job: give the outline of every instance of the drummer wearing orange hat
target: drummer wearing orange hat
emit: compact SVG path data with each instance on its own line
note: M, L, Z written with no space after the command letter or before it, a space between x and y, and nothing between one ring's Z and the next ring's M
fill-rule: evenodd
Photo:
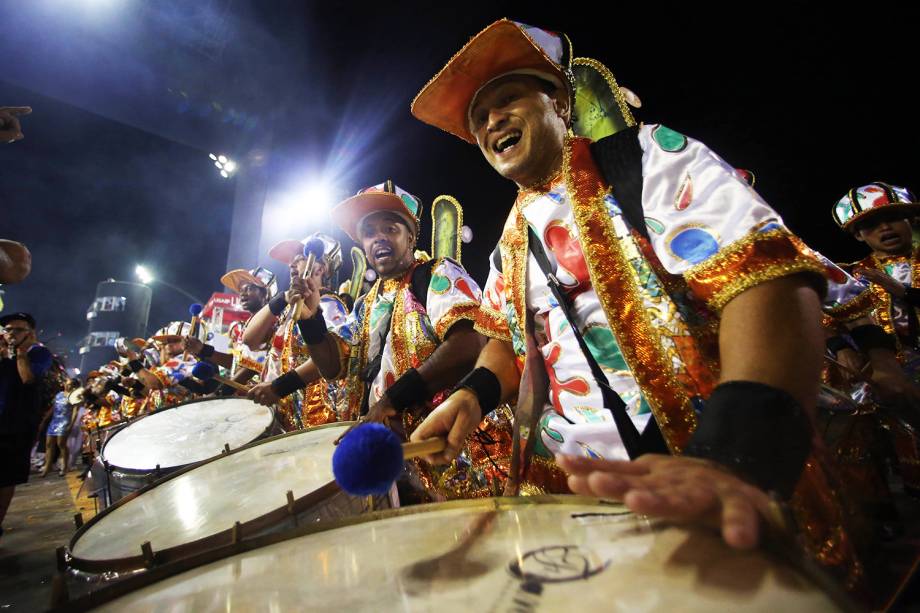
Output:
M151 412L192 398L194 394L206 391L195 386L191 377L192 369L198 361L194 356L184 356L183 338L191 333L191 326L189 322L174 321L159 330L153 335L152 340L160 351L159 364L155 366L145 364L136 352L130 352L131 359L129 367L135 375L144 385L147 391L147 410ZM197 332L200 340L205 340L207 333L206 326L200 322Z
M231 353L219 352L211 345L205 343L197 338L186 335L183 339L183 347L186 351L229 370L231 379L242 384L250 382L255 377L257 382L264 366L266 355L266 347L253 350L242 342L244 330L252 317L267 304L269 299L278 291L274 273L265 268L259 267L251 270L235 269L224 274L221 278L221 283L239 295L242 307L252 315L245 321L236 320L232 322L227 331L230 342Z
M658 124L637 126L610 71L608 106L578 115L580 122L616 118L616 131L597 142L570 135L572 108L576 92L570 43L564 35L501 19L478 34L424 87L411 105L414 116L478 146L488 164L520 187L493 262L476 328L491 338L461 389L432 413L412 437L448 436L447 460L474 429L482 413L519 394L521 368L542 373L548 384L521 391L520 398L547 398L541 406L519 405L518 421L537 436L536 453L556 457L574 491L622 499L633 511L678 519L708 519L721 524L724 540L734 547L754 547L760 535L760 516L771 514L768 489L790 495L812 446L807 413L814 407L821 361L819 295L824 285L824 267L784 226L778 215L705 145Z
M276 244L269 252L270 257L288 265L293 286L284 293L279 293L265 306L250 319L241 338L250 349L267 345L267 353L261 375L261 382L250 390L248 397L263 405L276 407L283 429L290 431L334 422L339 419L337 403L338 387L322 379L310 362L307 348L296 329L294 317L300 295L294 288L294 282L303 276L308 261L303 252L306 244L320 245L323 251L314 263L312 274L323 291L321 302L324 314L332 322L343 322L347 312L346 307L332 290L342 261L340 244L336 240L322 233L317 233L300 241L289 239Z
M404 437L447 395L449 389L475 361L483 339L472 327L482 297L478 286L460 264L446 257L431 259L416 250L422 206L419 199L390 181L365 189L337 205L331 212L332 219L361 247L378 278L370 290L356 302L354 310L340 326L328 321L318 307L317 287L312 280L297 284L307 307L298 324L316 366L326 379L344 379L352 418L360 415L364 421L384 422ZM427 494L438 499L489 495L500 483L499 471L472 463L473 454L469 454L445 471L432 471L431 466L416 464L416 475ZM482 422L487 430L500 420L492 415ZM508 450L495 447L491 451L493 457Z

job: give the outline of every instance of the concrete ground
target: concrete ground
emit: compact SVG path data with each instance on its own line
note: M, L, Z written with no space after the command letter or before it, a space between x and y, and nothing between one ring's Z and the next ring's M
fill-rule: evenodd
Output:
M0 611L15 611L32 612L47 610L51 604L52 579L57 572L56 548L67 544L75 530L74 515L79 512L87 519L94 515L93 500L74 498L80 486L79 472L72 471L64 478L53 472L43 479L33 472L27 484L18 486L3 525L4 533L0 540Z

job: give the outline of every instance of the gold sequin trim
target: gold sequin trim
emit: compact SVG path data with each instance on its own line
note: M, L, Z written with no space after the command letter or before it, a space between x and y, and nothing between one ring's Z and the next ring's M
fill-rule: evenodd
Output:
M608 189L591 156L588 139L574 138L566 141L563 161L569 195L573 201L572 209L581 240L588 248L583 249L592 283L624 358L646 398L671 450L679 453L696 426L696 416L689 399L674 377L672 366L665 360L659 335L648 319L638 281L624 252L624 247L614 231L613 224L604 202Z
M480 308L479 303L460 303L452 306L438 321L435 327L435 332L439 340L443 342L445 336L450 329L458 322L462 320L467 320L475 323L477 320L477 314Z
M474 328L479 333L490 338L507 341L511 342L511 334L509 329L507 320L504 314L484 305L480 305L476 315Z
M694 294L703 300L717 313L733 298L750 288L762 283L782 277L804 272L816 274L823 280L826 273L824 266L815 258L808 254L807 249L798 239L784 228L761 232L753 232L722 249L714 256L686 271L684 275Z

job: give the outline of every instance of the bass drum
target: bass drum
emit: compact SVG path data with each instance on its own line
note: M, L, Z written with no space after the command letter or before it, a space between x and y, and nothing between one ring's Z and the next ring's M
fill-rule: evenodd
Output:
M70 603L68 610L130 611L134 612L187 611L203 612L336 610L347 611L568 611L807 611L811 613L840 610L837 602L802 573L760 551L732 551L711 531L652 523L627 511L624 506L573 496L456 501L378 512L338 522L330 527L316 526L212 550L190 559L131 578Z
M186 466L209 459L280 431L271 408L264 407L244 398L217 398L191 401L152 413L132 421L109 438L102 449L101 458L108 474L109 499L113 503L128 494L136 491L160 477Z
M332 469L333 442L354 422L325 425L260 441L172 474L148 486L133 496L123 499L82 526L69 543L67 562L73 576L103 575L97 579L113 579L123 574L170 562L212 548L257 535L318 521L345 517L392 505L386 497L358 498L347 495L335 484ZM150 546L147 552L141 550L145 542Z

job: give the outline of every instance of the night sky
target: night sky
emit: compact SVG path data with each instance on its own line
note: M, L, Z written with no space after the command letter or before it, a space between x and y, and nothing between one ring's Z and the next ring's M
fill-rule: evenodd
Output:
M313 3L235 0L139 2L135 0L37 0L6 7L0 78L0 105L31 105L35 111L23 121L25 141L0 146L0 237L24 241L33 253L33 273L23 284L4 287L5 310L32 311L56 351L69 351L87 331L85 316L98 282L109 277L131 281L136 263L148 263L160 277L206 300L226 268L232 210L249 164L263 163L268 180L260 195L269 211L296 208L297 216L271 219L251 239L262 244L331 228L320 203L297 200L306 188L320 180L332 185L335 200L389 177L428 204L439 193L457 196L475 236L462 258L479 282L485 279L488 258L515 192L514 186L496 175L472 146L413 119L407 110L414 95L472 35L500 16L567 32L578 55L601 59L645 104L636 117L648 123L660 122L706 143L730 163L755 171L758 190L809 244L837 261L861 257L860 245L839 232L830 218L831 206L848 188L878 179L918 189L916 142L916 14L874 3L859 11L824 11L799 5L675 12L646 2L630 7L610 3L616 20L591 13L595 3L552 3L570 12L502 2L451 4L435 10L430 3L364 7L357 3ZM168 320L185 318L189 299L156 283L149 330ZM225 153L244 163L236 178L222 180L207 153ZM427 216L421 244L428 247Z

